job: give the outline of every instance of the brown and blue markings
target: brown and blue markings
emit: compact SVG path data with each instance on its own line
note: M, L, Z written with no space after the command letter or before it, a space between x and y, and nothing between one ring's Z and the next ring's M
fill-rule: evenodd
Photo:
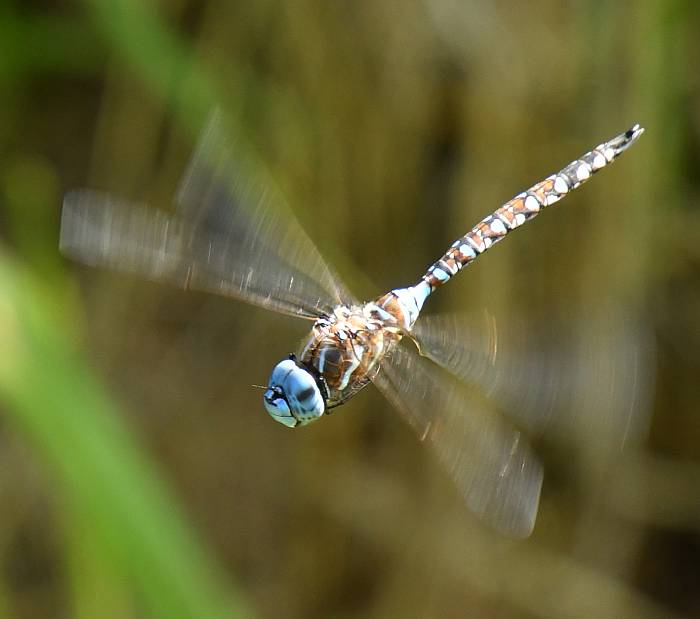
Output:
M630 130L597 147L571 163L558 172L539 182L526 191L518 195L484 219L462 237L456 240L444 255L428 269L423 279L430 287L431 291L444 284L461 269L504 237L510 232L538 214L542 209L557 202L571 190L576 188L587 180L596 172L610 163L641 135L643 129L636 124Z
M303 231L275 205L275 193L255 175L248 177L222 139L226 132L216 112L206 129L177 194L175 214L164 214L88 189L66 194L61 219L61 251L88 264L116 268L187 288L230 296L282 314L314 320L313 327L297 355L290 355L275 365L263 394L264 409L278 422L291 428L307 425L339 406L373 380L419 432L421 439L432 444L476 513L505 533L523 536L532 531L542 480L541 468L518 432L477 417L466 419L471 411L459 401L459 394L415 358L417 351L396 346L406 334L437 363L460 377L461 350L452 346L430 347L414 327L428 296L491 246L589 178L632 144L643 131L638 125L593 150L500 207L454 243L414 286L397 288L368 303L357 303L328 267ZM449 330L435 336L449 338Z
M644 129L636 125L628 131L597 147L514 198L486 217L466 234L455 241L443 256L429 268L415 286L392 290L372 302L351 307L337 306L332 313L317 320L298 358L298 368L285 375L287 381L296 381L309 390L300 371L306 371L314 377L319 391L308 397L306 407L301 403L301 414L297 415L293 404L281 398L285 390L279 387L276 392L272 379L266 397L266 404L273 415L287 425L304 425L320 417L325 411L343 403L370 382L379 370L381 360L404 335L409 334L428 296L513 230L534 217L544 208L553 204L611 162L640 136ZM325 406L318 405L321 396Z

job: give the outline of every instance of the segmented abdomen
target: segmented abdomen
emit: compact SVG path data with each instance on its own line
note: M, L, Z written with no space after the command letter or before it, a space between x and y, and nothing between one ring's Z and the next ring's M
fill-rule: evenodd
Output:
M445 283L461 269L504 237L510 232L538 214L542 209L558 201L571 190L582 184L596 172L610 163L633 143L644 131L639 125L634 125L631 129L600 145L508 202L484 219L465 235L455 241L447 252L431 266L422 278L429 286L431 291Z

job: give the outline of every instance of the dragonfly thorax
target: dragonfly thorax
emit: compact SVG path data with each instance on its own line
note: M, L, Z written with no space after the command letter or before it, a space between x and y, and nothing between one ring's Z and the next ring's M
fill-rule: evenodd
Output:
M317 378L326 398L326 410L341 404L371 381L379 368L379 363L395 343L399 341L409 325L404 319L405 311L393 290L374 302L352 306L338 305L330 315L318 318L300 354L300 360Z
M428 293L427 284L422 282L414 287L393 290L374 301L359 305L338 305L328 314L317 319L297 358L293 356L279 363L273 370L264 399L265 407L273 418L289 427L308 424L347 400L371 381L379 369L381 360L412 326Z

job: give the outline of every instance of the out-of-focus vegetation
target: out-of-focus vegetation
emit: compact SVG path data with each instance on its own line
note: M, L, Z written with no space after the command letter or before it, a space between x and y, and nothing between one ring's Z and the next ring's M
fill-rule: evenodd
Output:
M699 11L693 2L642 0L636 3L413 0L404 3L127 1L37 2L4 2L0 18L0 618L97 617L692 617L700 615L700 385L700 219L698 215L700 100L697 68ZM553 346L581 385L599 385L567 403L557 397L551 431L534 440L547 471L540 516L531 540L504 540L474 520L442 471L380 395L368 389L324 422L292 433L266 417L253 384L264 382L273 363L294 348L308 326L236 303L68 264L57 254L58 222L63 191L87 185L168 208L199 127L214 103L224 105L260 162L272 171L308 232L361 298L413 281L452 240L501 203L589 148L638 121L648 128L638 145L596 179L500 245L433 298L429 309L498 315L505 333L522 324L518 361L530 367ZM609 422L621 409L628 426L612 433Z

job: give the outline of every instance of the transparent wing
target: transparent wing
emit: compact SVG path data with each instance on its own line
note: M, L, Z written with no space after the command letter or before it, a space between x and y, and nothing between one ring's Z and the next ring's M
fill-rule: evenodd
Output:
M530 449L524 436L506 425L486 409L466 400L457 384L430 362L400 343L392 349L374 380L376 385L415 429L421 439L431 444L463 494L470 509L486 522L504 534L520 537L528 536L533 528L537 512L542 481L542 469L537 459Z
M240 157L235 157L225 138L226 134L220 114L215 112L206 128L177 195L177 213L170 215L89 190L72 191L65 196L62 215L60 247L64 253L87 264L131 272L184 287L231 296L266 308L301 317L314 318L351 299L292 215L270 180Z
M505 329L503 320L497 320L492 314L484 313L477 316L457 314L421 316L414 326L412 333L421 353L469 385L475 388L498 404L522 425L532 431L541 431L549 422L557 393L571 393L571 375L562 363L557 363L523 341L529 339L523 332L513 328Z
M463 314L422 316L411 331L421 353L488 397L522 427L537 433L555 429L567 432L576 421L575 414L584 408L600 409L607 437L619 444L635 433L642 435L646 430L649 392L653 384L653 344L649 333L642 323L609 308L601 312L603 319L598 329L603 335L597 341L592 337L583 337L561 321L550 320L546 327L538 328L515 318L504 319L485 313L477 317ZM605 399L604 403L592 402L602 394Z

